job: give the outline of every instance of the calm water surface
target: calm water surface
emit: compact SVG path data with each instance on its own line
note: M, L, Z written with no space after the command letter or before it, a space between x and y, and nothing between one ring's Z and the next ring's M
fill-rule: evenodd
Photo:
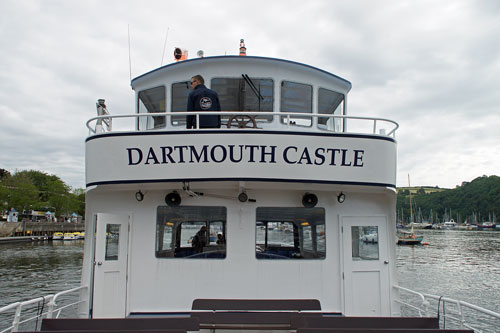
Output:
M417 233L424 234L424 241L430 245L422 246L397 246L397 268L400 285L414 290L461 299L495 311L500 311L500 232L492 231L450 231L422 230ZM47 242L0 244L0 307L19 300L24 300L68 289L79 285L83 253L83 241L52 241ZM0 328L7 327L12 317L0 316Z

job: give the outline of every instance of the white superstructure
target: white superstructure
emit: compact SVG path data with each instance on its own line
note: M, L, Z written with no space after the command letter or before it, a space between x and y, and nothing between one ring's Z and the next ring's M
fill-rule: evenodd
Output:
M83 284L91 286L87 304L81 307L81 315L97 317L123 317L139 313L158 313L190 310L193 300L203 298L240 299L318 299L323 311L366 316L390 316L398 313L398 308L392 300L391 285L395 278L395 227L396 123L383 119L347 117L346 98L351 85L348 81L311 66L273 58L225 56L194 59L168 65L134 79L131 84L137 95L136 116L96 118L88 123L92 134L86 139L87 235L97 233L97 237L86 237ZM198 73L204 77L206 86L218 92L224 114L221 129L185 129L186 103L189 79ZM201 252L194 253L190 238L204 225L212 235ZM227 123L233 115L243 115L256 121L256 128L227 127ZM367 243L361 240L364 234L377 234L378 242ZM224 244L216 244L217 234L222 234ZM112 120L113 130L107 131L105 124Z

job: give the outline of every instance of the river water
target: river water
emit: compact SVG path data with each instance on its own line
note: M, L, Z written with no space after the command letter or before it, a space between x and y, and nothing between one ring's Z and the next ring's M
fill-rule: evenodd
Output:
M399 285L418 291L460 299L496 311L500 311L500 232L494 231L423 230L416 232L424 235L424 241L430 245L422 246L397 246L397 266ZM0 244L0 307L19 300L25 300L79 286L83 252L83 241L47 241L43 242ZM0 330L9 325L12 318L0 315Z

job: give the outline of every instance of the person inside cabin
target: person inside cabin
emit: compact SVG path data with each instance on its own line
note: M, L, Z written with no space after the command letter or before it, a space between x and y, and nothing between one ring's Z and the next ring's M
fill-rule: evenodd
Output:
M225 240L222 233L220 231L217 236L217 239L216 244L219 245L223 245L225 244Z
M193 90L189 93L187 104L187 111L221 111L221 108L217 92L207 88L204 84L204 78L200 75L196 75L191 78L191 86ZM200 115L200 124L199 128L221 128L221 119L220 115ZM196 128L196 116L187 115L186 120L186 128L189 129Z
M206 226L202 226L198 232L195 235L192 240L192 246L195 250L196 253L199 253L203 252L203 247L207 246L206 245L206 230L207 230Z

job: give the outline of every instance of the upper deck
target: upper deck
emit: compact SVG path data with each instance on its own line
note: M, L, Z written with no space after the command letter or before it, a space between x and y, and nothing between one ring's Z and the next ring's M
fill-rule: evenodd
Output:
M351 83L326 71L303 64L279 59L259 57L224 56L192 59L170 64L133 79L131 84L136 94L135 115L109 115L103 105L98 106L98 115L87 122L90 134L86 141L86 186L104 184L172 182L187 181L271 181L366 185L395 187L396 161L395 122L385 119L347 115L347 95L351 87ZM222 112L186 112L190 78L198 73L204 77L205 85L218 93ZM217 129L186 129L186 115L212 114L222 113L222 127Z

